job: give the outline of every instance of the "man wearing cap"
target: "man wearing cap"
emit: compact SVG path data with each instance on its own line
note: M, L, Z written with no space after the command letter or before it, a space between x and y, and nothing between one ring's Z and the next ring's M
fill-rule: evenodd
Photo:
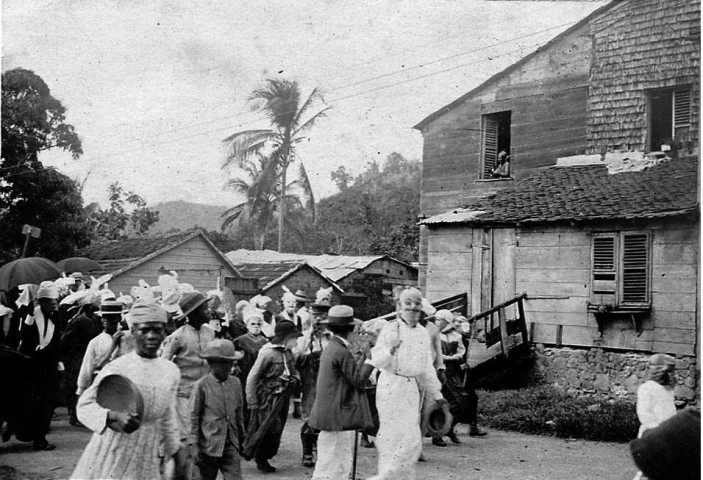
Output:
M176 393L178 388L180 373L174 364L158 357L157 352L164 338L167 314L163 308L152 300L140 299L131 308L129 315L136 346L135 351L120 357L106 365L100 372L93 383L81 396L77 405L78 418L83 424L94 432L71 477L77 479L160 479L161 454L166 459L175 458L177 478L184 478L184 453L179 438L176 410ZM119 390L101 389L101 381L115 375L126 378ZM112 404L122 401L125 407L113 409L102 407L108 400ZM129 411L133 404L137 406L134 411Z
M105 300L101 305L99 314L103 328L103 331L89 342L80 367L75 393L78 397L91 385L94 378L101 368L107 361L112 351L113 343L113 337L116 333L122 317L123 302Z
M32 440L34 450L52 450L57 447L47 441L46 436L49 430L54 408L61 402L59 383L60 339L61 335L58 311L59 301L59 289L51 282L42 282L36 293L36 304L21 326L19 352L31 358L29 373L30 378L29 395L17 417L9 424L9 430L15 433L19 440Z
M360 362L356 362L349 350L350 343L348 339L355 326L363 323L353 317L354 313L352 307L340 305L330 308L326 319L322 321L333 334L322 353L315 401L310 414L309 423L311 427L319 430L318 459L312 480L345 479L350 475L355 437L355 431L373 427L373 420L365 390L366 385L373 366L364 362L370 355L368 348L364 351Z
M418 327L423 297L419 290L411 288L400 293L398 318L383 327L373 348L370 363L380 370L376 398L380 424L376 442L378 449L378 473L373 479L415 478L415 465L419 458L423 446L420 428L420 402L446 403L441 394L441 386L434 368L429 335L426 329Z
M217 339L207 345L201 355L210 365L210 373L195 383L191 396L191 441L195 463L199 467L200 480L215 480L219 470L222 474L224 480L242 480L239 452L244 437L243 414L243 398L242 387L237 377L230 375L234 362L241 359L245 354L241 351L236 351L232 341L225 339Z
M288 321L281 321L276 324L274 338L262 347L247 379L246 390L247 405L250 411L250 419L248 429L248 443L253 442L250 449L259 470L266 473L276 472L276 468L270 465L269 460L277 454L286 420L290 401L291 390L300 382L294 362L292 350L296 345L301 333L293 323ZM268 418L272 420L269 426L258 439L254 441L254 435Z
M175 363L179 368L181 375L178 389L177 408L181 438L184 442L188 437L190 430L190 411L189 398L194 384L208 373L207 361L199 356L207 344L215 339L215 333L207 324L209 320L207 304L208 298L196 291L184 293L181 298L179 304L183 314L175 320L186 318L188 322L177 329L165 339L160 356Z

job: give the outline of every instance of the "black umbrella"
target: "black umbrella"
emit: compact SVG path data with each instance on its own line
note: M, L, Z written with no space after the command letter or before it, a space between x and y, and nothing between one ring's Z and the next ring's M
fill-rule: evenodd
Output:
M57 267L62 271L68 274L75 272L89 272L103 269L103 267L96 261L86 257L70 257L57 262Z
M20 285L27 284L39 284L43 281L48 280L54 280L61 276L61 272L53 262L45 258L39 257L29 257L12 261L0 267L0 290L9 291Z

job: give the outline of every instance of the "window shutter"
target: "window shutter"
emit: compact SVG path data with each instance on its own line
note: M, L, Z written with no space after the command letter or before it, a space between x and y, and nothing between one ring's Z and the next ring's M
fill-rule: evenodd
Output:
M691 94L690 90L678 90L674 92L674 128L689 126L691 122L691 109L690 100Z
M484 116L484 125L483 140L484 144L483 155L483 167L482 178L491 178L491 172L493 168L495 168L497 160L498 120L489 116Z
M629 235L623 235L622 278L622 303L648 303L648 236L645 234L631 234Z
M597 270L614 271L615 267L615 237L595 237L593 241L594 250L593 253L593 269Z

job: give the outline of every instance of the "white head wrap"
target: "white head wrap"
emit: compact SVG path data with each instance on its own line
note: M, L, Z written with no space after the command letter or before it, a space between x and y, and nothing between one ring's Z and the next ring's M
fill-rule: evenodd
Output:
M52 282L45 281L41 283L37 291L36 296L37 299L45 298L54 299L59 299L59 288Z

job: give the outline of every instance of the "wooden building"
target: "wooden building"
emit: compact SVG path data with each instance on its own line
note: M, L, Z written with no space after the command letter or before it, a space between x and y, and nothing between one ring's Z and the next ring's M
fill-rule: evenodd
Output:
M532 324L531 341L548 345L590 347L694 355L700 331L698 288L699 230L697 186L698 162L694 157L661 162L643 170L630 171L601 163L549 168L469 207L426 219L430 260L426 282L426 294L431 300L467 291L473 315L526 291L525 314Z
M283 285L294 292L300 289L306 292L309 298L314 299L317 291L321 288L332 288L332 304L339 304L343 292L342 288L323 274L319 269L310 265L304 260L290 254L280 254L270 251L255 251L242 249L226 253L227 257L235 266L245 279L256 279L257 289L247 297L251 298L254 294L260 293L269 297L276 301L280 301L284 293ZM244 298L248 296L237 296Z
M699 149L700 69L700 2L689 0L616 0L596 10L540 48L461 97L430 115L414 127L422 132L424 142L421 216L428 217L469 205L474 201L513 185L545 168L556 164L558 158L586 154L603 154L614 150L647 152L670 149L672 156L697 154ZM492 179L490 172L501 149L510 154L511 176L506 179ZM427 230L422 228L420 245L420 287L425 285L425 270L434 262L428 257Z
M341 286L345 290L356 282L362 281L366 278L376 278L382 280L384 290L391 291L397 286L417 286L418 270L411 265L386 255L366 256L322 255L306 256L307 262L317 268L327 277Z
M129 294L132 287L137 285L141 279L156 287L159 275L173 271L177 271L179 282L190 283L195 289L204 293L215 288L219 285L224 286L228 279L241 277L236 268L225 256L207 237L201 230L191 230L167 236L150 236L130 238L106 242L92 245L82 250L80 255L96 260L105 268L105 272L94 272L99 274L109 273L112 277L108 284L110 289L117 293Z

